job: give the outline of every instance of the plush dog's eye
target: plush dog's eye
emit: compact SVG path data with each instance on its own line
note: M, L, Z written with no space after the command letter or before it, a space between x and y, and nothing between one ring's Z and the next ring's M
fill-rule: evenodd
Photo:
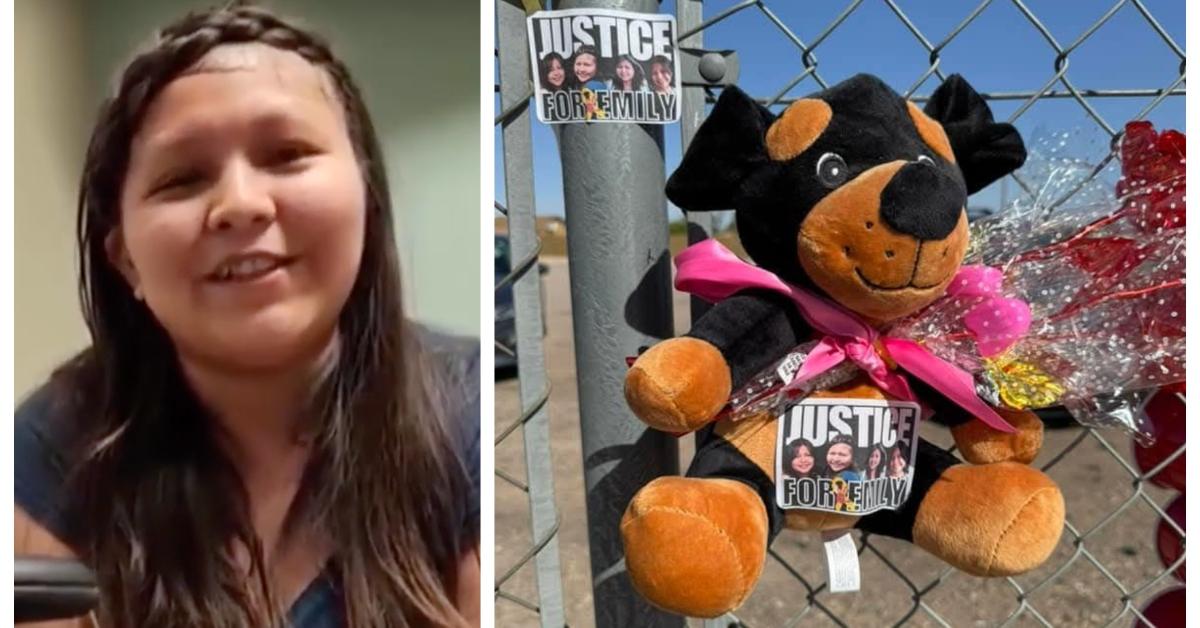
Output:
M838 187L848 179L848 169L846 163L842 157L835 153L825 153L819 159L817 163L817 177L822 183L828 187Z
M928 165L936 165L933 159L926 155L922 154L922 155L918 156L917 161L919 163L924 163Z

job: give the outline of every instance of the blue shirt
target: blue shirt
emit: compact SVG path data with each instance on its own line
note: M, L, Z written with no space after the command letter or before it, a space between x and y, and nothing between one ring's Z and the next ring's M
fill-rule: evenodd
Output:
M14 439L15 465L15 504L27 512L31 518L60 540L67 538L69 529L64 502L63 483L70 466L66 456L65 434L57 433L60 424L51 421L50 412L53 399L48 385L36 390L16 410ZM448 355L456 372L462 374L465 402L455 419L462 427L454 431L462 439L457 445L470 475L470 490L464 497L464 530L477 534L480 514L480 436L479 347L477 342L427 334L436 353ZM344 609L338 583L332 569L328 567L304 589L289 611L289 625L295 628L332 628L345 625Z

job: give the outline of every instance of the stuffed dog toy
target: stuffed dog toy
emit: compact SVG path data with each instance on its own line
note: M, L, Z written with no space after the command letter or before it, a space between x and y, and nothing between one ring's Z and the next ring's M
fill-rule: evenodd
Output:
M815 334L792 301L770 290L750 289L720 300L684 336L663 341L640 354L627 374L625 394L634 413L653 428L678 434L700 430L697 451L686 477L660 477L641 489L628 506L621 524L628 573L639 592L657 607L688 616L714 617L739 607L753 590L763 568L768 544L782 528L823 531L853 528L909 541L967 573L991 577L1018 574L1041 565L1059 541L1064 517L1063 497L1053 480L1028 465L1041 447L1042 424L1031 412L1002 412L1012 430L996 430L916 377L906 378L921 405L949 426L966 464L939 446L918 440L910 494L901 507L862 515L782 508L775 505L777 416L761 414L738 421L715 420L735 389ZM879 327L929 305L943 295L962 262L968 244L966 197L1022 165L1027 153L1014 127L995 121L985 101L959 75L949 76L922 110L873 76L860 75L790 105L778 118L735 87L726 88L667 185L667 196L686 212L735 208L740 242L756 263L786 282L825 297ZM886 400L892 397L863 376L812 395Z

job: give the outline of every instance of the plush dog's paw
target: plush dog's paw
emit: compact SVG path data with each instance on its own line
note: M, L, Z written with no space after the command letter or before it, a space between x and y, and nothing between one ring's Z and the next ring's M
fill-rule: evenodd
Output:
M955 441L964 459L975 464L987 464L996 462L1013 461L1028 464L1036 457L1040 450L1043 440L1043 424L1037 415L1029 411L1019 411L997 410L998 414L1016 428L1015 432L1007 433L996 430L977 418L950 429Z
M768 524L766 510L758 494L746 485L735 480L661 477L641 489L628 506L620 526L625 549L627 571L635 588L652 604L668 611L692 617L715 617L739 607L749 595L761 575L767 548Z
M933 484L920 505L913 529L913 542L964 572L979 576L992 577L1016 575L1036 568L1049 557L1061 536L1065 511L1063 497L1057 485L1042 472L1020 463L1001 462L987 465L958 465L950 468Z
M688 337L678 337L661 342L640 355L626 375L625 394L628 404L637 416L650 426L663 431L678 433L694 431L711 421L727 402L732 387L730 370L719 350L707 341Z

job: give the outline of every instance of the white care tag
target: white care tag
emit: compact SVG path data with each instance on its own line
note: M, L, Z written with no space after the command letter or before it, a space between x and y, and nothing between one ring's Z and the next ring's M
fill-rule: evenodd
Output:
M828 580L828 588L831 593L852 592L858 591L860 587L860 569L859 558L855 542L849 530L823 531L822 536L827 566Z
M806 359L807 355L803 353L795 352L789 354L784 358L776 369L776 373L784 385L788 384L792 381Z

